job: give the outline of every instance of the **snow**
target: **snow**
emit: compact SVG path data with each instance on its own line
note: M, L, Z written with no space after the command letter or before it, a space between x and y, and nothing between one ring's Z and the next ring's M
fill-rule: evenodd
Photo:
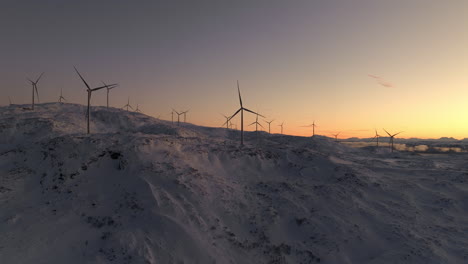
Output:
M0 108L0 259L0 263L468 263L468 169L466 153L426 154L403 152L390 153L387 149L353 148L324 137L307 138L250 132L246 133L246 146L239 147L239 131L182 124L178 127L170 122L114 108L91 107L91 135L86 135L85 107L81 105L52 103L37 105L35 111L25 110L26 106L16 105Z

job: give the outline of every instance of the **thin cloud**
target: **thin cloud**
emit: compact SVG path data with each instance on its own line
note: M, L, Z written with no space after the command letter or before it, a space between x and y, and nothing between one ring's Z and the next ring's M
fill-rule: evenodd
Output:
M385 87L390 88L394 87L395 86L391 83L387 81L381 77L376 75L368 74L369 77L374 79L378 82L377 83Z

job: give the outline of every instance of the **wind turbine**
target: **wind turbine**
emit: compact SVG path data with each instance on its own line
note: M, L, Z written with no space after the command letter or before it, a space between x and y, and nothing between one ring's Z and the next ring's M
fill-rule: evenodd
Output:
M281 127L281 134L283 134L283 126L284 122L283 122L279 125L277 125Z
M263 120L267 123L268 123L268 129L269 127L268 132L270 135L271 133L270 126L271 124L274 120L274 119L270 121Z
M259 114L257 112L256 117L256 121L250 124L249 125L249 126L255 124L256 126L256 130L254 131L258 132L258 125L260 125L263 129L263 126L258 122L258 118Z
M9 106L13 105L12 104L12 102L10 96L8 96L9 102Z
M394 138L395 136L403 132L404 131L401 131L392 135L384 129L385 132L389 135L390 139L391 148L391 152L393 152L393 151L394 147L393 149Z
M183 114L184 116L184 124L186 121L186 113L190 111L188 110L185 111L180 114Z
M230 122L230 117L228 116L226 116L222 114L221 115L226 118L226 122L225 123L224 122L222 126L224 126L224 124L226 124L226 128L229 129L230 127L231 125L232 127L232 122Z
M332 134L335 138L335 142L338 142L338 138L337 140L338 135L342 132L340 132L336 134Z
M28 78L27 80L29 80L32 85L32 110L34 110L35 100L35 96L34 92L36 92L38 103L39 101L39 97L38 93L37 84L43 75L45 73L43 72L36 80L35 82Z
M137 107L135 111L136 112L141 113L141 110L139 110L139 106L137 103Z
M178 127L180 123L180 115L184 114L183 113L183 112L180 113L173 109L173 114L175 112L177 115L177 123Z
M107 108L109 108L109 96L110 90L117 87L118 86L111 87L107 86L103 81L102 83L106 86L107 90ZM128 112L128 109L127 110Z
M174 110L172 110L171 113L171 121L173 125L174 122Z
M244 111L246 111L260 116L264 118L265 118L264 116L252 111L248 109L243 107L240 90L239 85L239 81L237 81L238 94L239 96L240 108L228 119L230 120L240 112L241 114L241 145L243 145L243 115Z
M375 130L375 135L372 139L372 142L375 138L376 142L376 145L378 148L379 144L379 139L380 135L377 133L377 130Z
M91 89L87 83L76 68L75 66L74 68L76 72L79 76L87 88L88 98L88 102L86 115L87 119L87 134L91 133L90 132L90 127L89 123L90 119L90 104L92 92L108 87L108 86L108 85L103 86ZM111 84L109 86L114 87L118 84Z
M129 103L129 98L128 96L128 101L126 105L125 105L121 108L126 108L127 113L129 108L131 108L133 111L134 109L133 108Z
M312 127L313 128L313 132L312 136L316 135L315 134L315 128L317 125L316 126L315 121L313 121L313 123L309 125L303 126L301 127Z
M62 98L64 101L68 101L62 96L62 87L61 89L59 99L59 103L62 103Z

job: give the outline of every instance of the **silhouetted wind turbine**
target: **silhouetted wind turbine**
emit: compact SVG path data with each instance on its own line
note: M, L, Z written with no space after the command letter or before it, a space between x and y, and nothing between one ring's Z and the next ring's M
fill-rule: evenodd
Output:
M376 146L378 147L379 142L379 138L380 136L377 132L377 130L375 130L375 136L371 139L374 140L375 138L376 142Z
M184 114L183 113L183 112L180 113L173 109L173 113L174 111L177 115L177 123L178 127L180 123L180 115Z
M89 123L90 119L90 104L92 92L108 87L109 86L107 85L91 89L87 83L76 68L75 66L74 68L76 72L79 76L87 88L88 97L87 114L86 112L87 120L87 132L89 135L90 131L90 127ZM113 87L117 85L117 84L108 85L112 87Z
M37 84L43 75L45 73L41 73L41 75L37 78L35 82L31 80L28 77L27 81L28 79L32 85L32 110L34 110L35 100L35 96L34 92L36 92L38 103L39 101L39 97L38 93Z
M336 134L332 134L335 138L335 142L338 142L338 138L337 140L338 135L342 132L340 132Z
M186 113L190 111L188 110L185 111L180 114L183 114L184 116L184 124L186 121Z
M239 85L239 81L237 81L238 93L239 97L240 107L229 119L230 120L240 112L241 114L241 145L243 145L243 112L245 111L250 112L254 114L258 115L264 118L265 118L264 116L252 111L248 109L243 107L240 90Z
M107 86L103 81L102 83L106 86L107 90L106 88L107 92L107 101L106 99L107 104L107 108L109 108L109 96L110 90L117 87L118 86L111 87ZM128 109L127 110L128 112Z
M256 114L256 121L250 124L249 125L249 126L255 124L256 126L256 130L254 131L258 132L258 128L259 124L263 129L263 126L258 122L258 118L259 114Z
M171 121L173 125L174 122L174 110L172 110L171 113Z
M271 124L274 120L274 119L270 121L267 121L265 120L266 123L268 123L268 127L269 127L268 133L271 134L270 126Z
M281 127L281 134L283 134L283 126L284 122L283 122L279 125L277 125Z
M62 87L61 89L59 99L59 103L62 103L62 98L64 101L68 101L62 96Z
M126 110L127 112L130 107L133 111L134 109L133 108L129 103L129 98L128 96L128 101L126 105L122 107L127 109Z
M404 131L401 131L392 135L384 129L385 132L389 135L390 139L391 148L391 152L393 152L393 149L394 137L399 134L403 132Z
M226 118L226 122L225 123L224 122L222 126L224 126L224 124L226 124L226 128L229 129L229 128L232 124L232 121L230 126L230 120L229 122L230 118L231 117L226 116L221 114L222 116Z
M139 110L139 106L137 103L137 107L135 111L136 112L141 113L141 110Z
M9 106L13 105L12 104L12 102L10 96L8 96L9 102Z
M315 134L315 128L317 125L316 126L315 121L313 121L313 123L309 125L303 126L301 127L312 127L313 128L313 132L312 136L316 135Z

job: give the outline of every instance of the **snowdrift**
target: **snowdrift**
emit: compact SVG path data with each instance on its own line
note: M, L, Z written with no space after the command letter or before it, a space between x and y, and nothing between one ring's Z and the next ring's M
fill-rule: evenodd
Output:
M180 127L145 115L112 108L92 107L91 135L85 135L85 108L79 104L38 104L34 112L15 106L0 108L0 257L0 263L468 263L468 174L465 155L424 155L349 148L324 137L305 138L288 136L246 133L247 145L238 147L239 132L184 124Z

